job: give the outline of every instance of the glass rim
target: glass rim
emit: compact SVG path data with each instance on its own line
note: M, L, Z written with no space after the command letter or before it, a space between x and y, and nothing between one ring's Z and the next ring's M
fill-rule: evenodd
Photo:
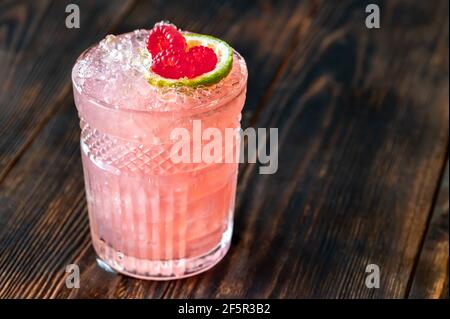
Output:
M234 90L220 98L221 103L217 103L217 99L212 100L205 103L200 103L194 107L189 109L172 109L168 110L150 109L143 109L121 108L115 107L115 105L101 100L83 91L79 84L75 81L74 76L75 68L82 57L88 53L91 49L95 48L98 44L92 45L82 52L76 60L71 72L71 77L72 85L79 95L88 99L90 103L94 104L97 107L110 111L137 114L145 114L149 115L153 114L158 115L184 115L188 116L198 114L206 113L217 109L226 104L238 96L246 89L248 77L248 72L245 60L237 51L233 49L233 53L241 60L243 61L246 69L240 82L241 89Z

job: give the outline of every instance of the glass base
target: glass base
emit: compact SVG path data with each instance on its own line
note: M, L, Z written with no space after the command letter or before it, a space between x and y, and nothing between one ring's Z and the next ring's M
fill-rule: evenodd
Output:
M218 245L205 254L196 257L170 260L149 260L132 257L127 256L108 245L98 238L92 238L94 248L99 258L104 269L108 267L117 272L135 278L147 280L175 280L193 276L208 270L217 264L226 254L230 247L232 232L232 221L226 230L223 234L221 240Z

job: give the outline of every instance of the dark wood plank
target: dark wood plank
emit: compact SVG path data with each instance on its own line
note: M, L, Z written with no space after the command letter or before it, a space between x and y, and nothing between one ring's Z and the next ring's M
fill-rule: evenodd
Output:
M249 91L254 87L248 97L243 126L247 124L260 106L263 94L256 87L268 88L275 77L278 69L282 67L284 59L288 58L290 52L284 52L288 48L296 43L298 35L298 29L303 30L302 25L309 19L314 3L302 3L298 6L296 1L288 1L271 4L264 1L253 2L233 1L228 2L218 1L187 1L168 4L164 1L141 1L126 20L121 24L115 33L121 33L144 27L151 28L153 24L163 19L171 21L180 27L195 32L215 35L226 40L245 56L248 63L249 73L254 75L255 80L249 80ZM112 281L105 297L150 298L155 298L154 291L163 292L160 297L164 295L169 283L164 281L160 283L140 281L119 277L117 281ZM96 290L104 288L103 270L95 266L95 253L91 250L82 259L88 266L91 272L89 273L90 281L78 290L69 292L66 288L57 297L88 298L96 296ZM258 32L248 32L248 28L255 30L266 30L266 38L261 38ZM122 288L127 286L122 281L133 283L128 289ZM274 51L273 43L281 47ZM259 45L256 49L254 43L259 41ZM141 14L148 11L148 15Z
M240 182L233 246L225 260L209 272L197 277L171 283L164 297L239 297L398 298L405 297L409 280L430 211L441 168L445 160L448 141L448 1L388 1L381 3L383 24L381 30L369 30L364 27L364 2L340 1L331 12L319 12L306 33L300 37L300 43L274 87L266 107L254 125L260 127L278 127L280 131L279 170L274 176L259 176L256 165L248 165ZM369 289L364 285L366 264L378 264L381 270L381 285L379 289Z
M449 167L448 162L446 168L436 201L430 224L420 256L409 296L411 298L419 298L417 299L431 298L435 299L440 298L448 299L448 279L449 275L448 271L449 261Z
M280 127L280 162L278 174L271 176L259 176L255 165L246 165L240 184L233 246L226 258L211 271L193 278L169 283L143 282L99 271L89 244L87 216L84 203L82 178L78 149L78 131L75 111L69 97L60 104L61 108L14 167L0 186L0 297L348 297L404 297L407 293L407 287L425 230L441 168L445 160L448 135L448 1L392 1L383 3L383 26L381 30L367 30L363 27L364 3L357 1L344 1L339 6L321 3L314 12L314 19L303 13L303 17L308 20L294 38L298 45L285 45L289 61L278 59L271 74L277 81L263 80L269 83L268 94L261 94L249 108L259 106L261 110L252 113L255 127ZM64 288L64 266L74 261L82 267L82 289L75 292ZM381 289L371 290L364 287L365 265L375 263L381 266ZM260 81L258 68L263 62L252 62L250 72L255 74L252 81ZM230 25L239 15L226 13L219 22ZM270 46L260 45L265 51L259 58L270 57ZM232 45L236 41L245 45L237 35L229 35ZM253 46L261 40L260 35L254 34Z
M0 84L0 105L2 112L0 120L0 182L57 109L62 99L71 92L70 79L70 67L82 50L100 39L130 8L134 1L109 0L93 1L85 0L77 1L80 11L80 29L66 29L65 24L65 8L71 1L53 1L45 0L39 1L16 0L0 2L0 76L2 80Z
M95 257L90 246L89 227L83 189L84 188L79 149L79 129L75 107L70 96L62 104L63 109L54 116L44 130L34 142L31 147L6 179L0 189L0 202L7 205L0 208L1 223L0 246L0 297L47 298L57 297L56 293L65 286L65 268L68 264L77 263L82 271L81 281L91 297L120 295L124 280L119 276L95 269ZM96 287L94 292L89 287L91 278L95 281L100 280L103 284ZM79 257L89 255L88 264ZM154 297L158 297L157 289L151 289L156 292Z
M85 210L84 199L79 190L84 185L80 175L72 173L80 166L79 151L75 146L79 137L75 130L69 131L65 128L74 121L66 115L66 119L60 117L54 118L63 126L54 126L40 135L29 151L32 156L26 156L20 161L26 165L15 168L20 170L22 178L11 179L7 178L1 187L0 197L3 204L0 211L1 232L0 243L0 296L32 297L50 297L52 288L61 280L66 264L61 263L67 260L75 260L78 251L88 244L87 233L88 223L84 215ZM60 183L48 184L49 180L60 178ZM38 162L39 166L29 165L33 162ZM61 250L61 243L66 248ZM39 200L33 197L35 196L39 196Z
M55 102L59 109L40 133L36 135L35 140L13 168L0 186L0 202L5 204L0 208L0 223L4 226L0 230L0 269L6 269L0 277L0 297L56 297L60 298L99 297L148 297L155 298L163 296L168 283L145 282L107 273L96 266L94 253L90 247L78 142L79 127L71 96L60 102ZM189 3L169 3L158 1L139 3L130 16L114 33L124 32L140 27L150 26L163 18L172 20L184 28L191 28L187 21L196 21L193 30L225 37L243 53L255 51L253 61L249 65L250 72L260 81L268 87L287 54L281 49L274 51L269 42L276 40L281 47L290 47L295 40L301 17L310 13L306 10L310 3L295 5L296 1L265 5L263 0L253 6L245 2L234 2L226 3L206 1L197 4L205 14L196 20L196 13L189 13ZM70 263L78 263L81 268L81 288L77 290L66 289L64 283L64 266ZM271 16L276 14L272 28L266 38L260 39L259 34L247 32L244 38L240 33L248 25L270 26ZM234 23L238 26L232 33L225 27ZM261 49L256 52L253 44L260 40ZM257 109L258 97L253 97L253 109ZM282 34L276 38L271 32Z
M65 29L65 8L70 1L3 1L0 5L0 70L2 78L0 85L0 102L2 113L0 120L0 180L4 179L24 152L61 104L61 100L70 95L71 90L70 79L71 67L83 48L99 40L109 28L129 10L134 1L79 1L81 29ZM78 190L78 195L73 195L74 180L67 181L59 198L53 198L55 190L59 186L49 184L42 173L53 160L44 156L45 150L53 153L55 161L60 154L51 140L46 139L47 144L36 149L35 160L40 161L40 165L31 170L25 169L26 179L24 175L12 183L8 180L2 185L0 219L1 232L0 237L0 295L9 295L11 291L23 296L49 296L48 287L55 285L62 274L50 276L52 270L60 265L58 259L48 260L53 248L57 248L61 241L58 236L53 242L53 226L57 226L61 236L66 236L70 243L62 256L73 254L83 241L87 244L87 237L79 241L76 232L67 236L63 216L54 207L58 207L68 214L81 205L84 209L84 200L79 190L83 183L74 188ZM64 182L67 175L67 169L75 170L76 161L60 162L60 177ZM54 218L59 223L51 225L44 219L39 219L44 211ZM28 200L36 188L41 186L40 201ZM18 248L21 244L29 249L29 255L24 254ZM15 260L16 265L24 265L19 269L5 262ZM76 215L69 215L75 219L75 225L81 222ZM45 239L42 243L34 240L40 236ZM28 286L29 280L35 281L36 286ZM74 137L73 142L79 137L72 131ZM22 197L13 196L22 191ZM69 157L73 155L70 150L66 153ZM30 229L35 221L36 229ZM27 232L31 237L23 237ZM76 158L80 155L76 149ZM13 232L17 236L12 240ZM14 217L17 224L12 223Z

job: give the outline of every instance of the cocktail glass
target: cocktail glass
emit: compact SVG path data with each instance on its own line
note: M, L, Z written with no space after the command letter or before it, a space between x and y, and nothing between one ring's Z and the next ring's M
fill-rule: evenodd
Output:
M231 150L236 155L239 151L240 114L245 101L247 74L245 63L241 56L235 52L232 72L217 85L185 91L175 90L155 90L147 83L139 82L139 94L134 92L136 69L131 72L128 65L124 70L124 77L116 76L121 69L105 71L103 67L112 61L95 61L102 59L124 59L115 55L120 43L131 43L131 47L145 36L145 31L139 31L106 39L110 42L116 42L116 52L106 55L103 42L85 51L76 62L72 74L75 103L80 117L81 135L80 142L92 241L96 252L101 260L114 270L130 276L145 279L163 280L187 277L209 269L221 260L229 248L232 234L238 163L221 161L207 163L203 161L178 163L172 160L174 141L173 130L180 127L190 133L191 138L187 143L192 154L207 144L207 140L195 141L193 121L200 121L202 133L207 128L216 128L225 135L225 129L233 129L235 133ZM131 73L130 92L123 91L123 82L129 79ZM143 92L144 98L134 98L147 89L152 93ZM109 78L114 76L114 80L109 83Z

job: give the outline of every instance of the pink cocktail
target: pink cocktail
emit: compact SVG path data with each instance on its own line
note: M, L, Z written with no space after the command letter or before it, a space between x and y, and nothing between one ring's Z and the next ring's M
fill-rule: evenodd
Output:
M145 51L149 30L138 30L131 33L108 37L82 54L74 66L72 75L75 102L80 117L81 135L81 148L92 241L98 256L107 264L118 272L145 279L171 279L189 276L210 268L222 258L229 248L232 232L238 162L216 161L212 163L203 161L177 162L173 160L173 145L179 141L173 135L174 128L185 128L192 138L188 142L191 154L207 144L208 140L194 141L193 122L200 119L202 129L216 128L225 135L225 128L235 131L232 148L223 146L222 158L231 150L235 156L239 151L240 114L245 100L247 73L245 62L240 55L233 51L232 71L217 83L208 86L186 87L161 87L150 85L148 81L148 71L151 64L151 56Z

